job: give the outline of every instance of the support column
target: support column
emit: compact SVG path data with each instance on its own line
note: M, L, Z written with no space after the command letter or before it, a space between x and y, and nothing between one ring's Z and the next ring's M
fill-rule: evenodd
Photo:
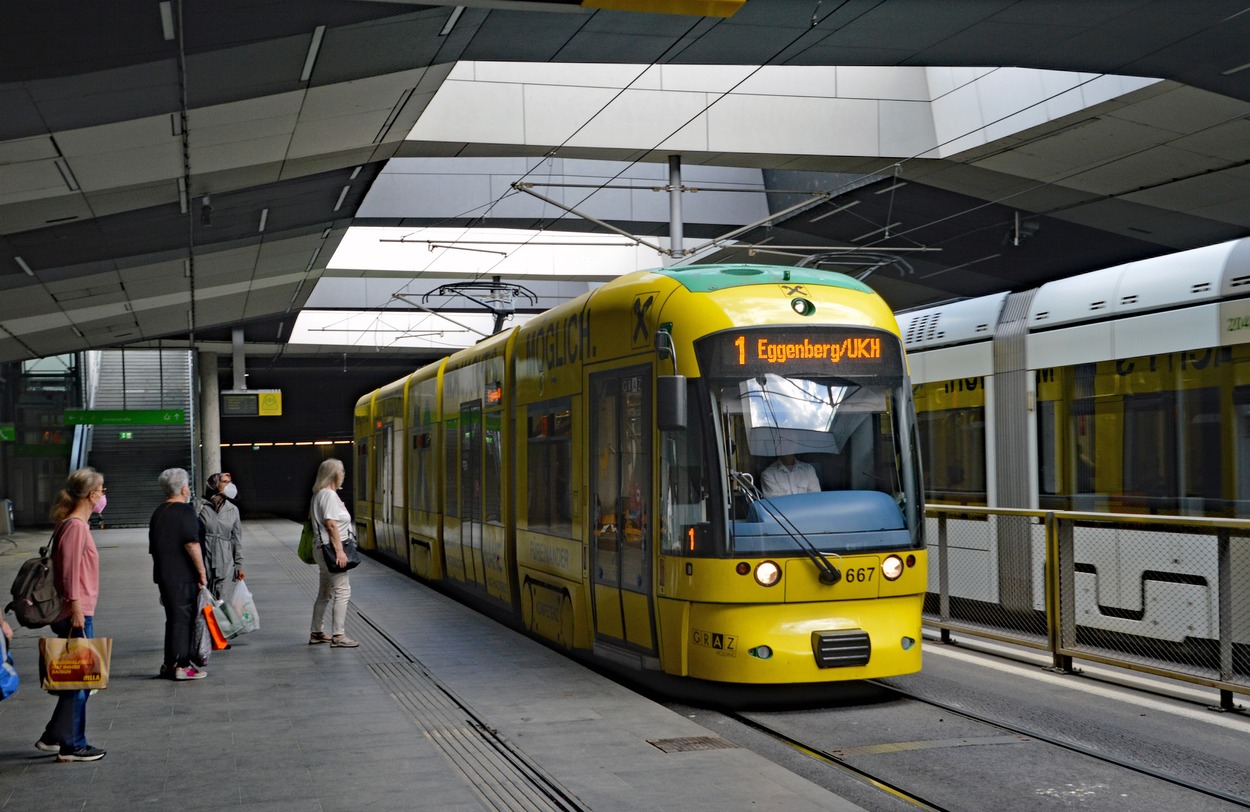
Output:
M670 248L672 260L678 260L684 256L685 252L683 246L684 237L683 231L682 204L681 155L668 155L669 175L670 215Z
M221 451L220 404L218 377L218 358L216 353L200 351L198 355L198 366L200 382L199 407L202 456L201 455L203 476L222 471Z
M245 368L244 343L244 332L242 328L233 328L232 333L233 367L233 390L247 390Z

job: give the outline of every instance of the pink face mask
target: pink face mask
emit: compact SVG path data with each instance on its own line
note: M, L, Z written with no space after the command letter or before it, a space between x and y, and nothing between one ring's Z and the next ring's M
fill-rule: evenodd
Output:
M92 511L96 514L101 514L105 508L107 503L107 495L102 492L99 498L92 506Z

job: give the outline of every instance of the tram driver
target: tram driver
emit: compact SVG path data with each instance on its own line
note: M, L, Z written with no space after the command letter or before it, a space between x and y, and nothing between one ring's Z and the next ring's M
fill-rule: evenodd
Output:
M811 464L798 459L792 454L782 454L762 472L762 492L765 497L772 497L802 493L819 492L821 488L815 469Z

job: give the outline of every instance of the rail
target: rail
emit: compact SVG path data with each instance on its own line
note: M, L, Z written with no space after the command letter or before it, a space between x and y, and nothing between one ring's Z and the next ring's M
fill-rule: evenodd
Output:
M959 506L929 505L925 514L931 547L929 585L923 620L949 642L952 631L1049 651L1056 669L1071 670L1074 657L1218 689L1222 709L1233 710L1233 693L1250 694L1250 520L1024 510Z

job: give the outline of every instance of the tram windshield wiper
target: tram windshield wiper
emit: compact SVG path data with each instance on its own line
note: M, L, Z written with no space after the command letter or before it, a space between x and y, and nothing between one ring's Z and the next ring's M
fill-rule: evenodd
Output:
M801 550L806 553L820 571L819 579L822 584L833 585L841 580L841 573L818 548L817 549L783 512L775 508L769 500L764 499L754 484L753 478L750 474L730 469L729 476L746 497L749 503L760 508L775 521L784 533L792 539Z
M840 570L814 545L807 538L794 524L784 512L775 508L769 500L760 498L754 503L773 519L787 536L791 538L809 557L820 571L819 579L822 584L833 585L840 581L842 576Z

